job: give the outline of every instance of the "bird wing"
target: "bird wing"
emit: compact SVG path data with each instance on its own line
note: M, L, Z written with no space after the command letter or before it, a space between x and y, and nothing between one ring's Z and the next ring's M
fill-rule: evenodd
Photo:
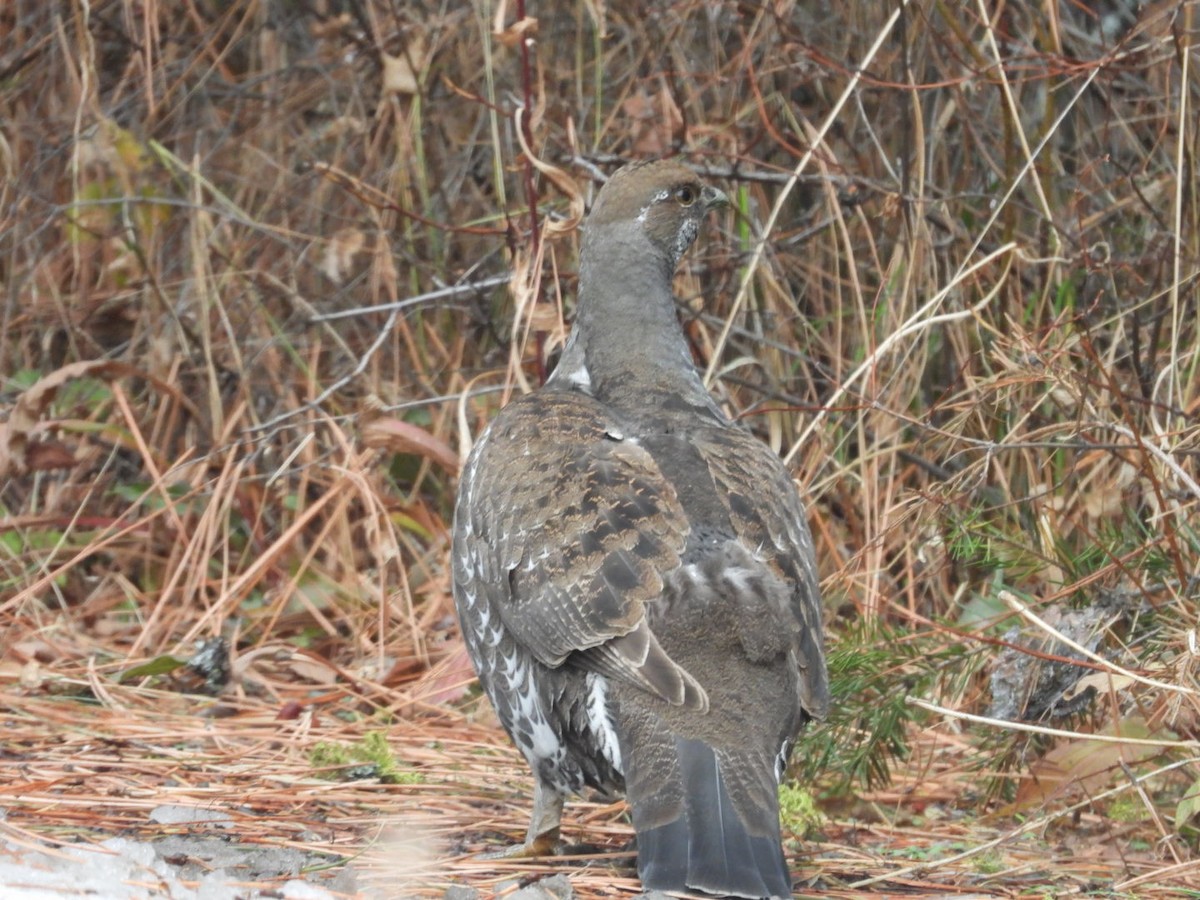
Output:
M556 668L566 661L639 685L673 704L707 709L707 696L697 682L666 655L645 620L645 605L662 593L665 575L678 568L689 526L673 487L662 475L650 454L623 433L620 423L601 403L582 393L542 390L514 401L504 408L476 445L465 470L456 517L465 536L454 555L455 579L466 594L484 593L512 636L543 664Z
M700 427L690 435L694 446L707 463L717 489L727 509L731 525L741 544L767 563L791 588L786 607L794 619L791 635L791 655L799 674L800 702L809 715L821 719L828 709L829 695L823 645L820 596L814 545L798 492L791 475L777 455L746 430L713 424Z

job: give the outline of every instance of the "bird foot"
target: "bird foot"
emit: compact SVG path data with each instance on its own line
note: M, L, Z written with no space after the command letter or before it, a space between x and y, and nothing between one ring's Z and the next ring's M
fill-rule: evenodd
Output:
M526 859L561 855L563 846L559 836L559 832L556 828L551 831L529 838L524 843L508 847L503 850L481 854L482 859Z

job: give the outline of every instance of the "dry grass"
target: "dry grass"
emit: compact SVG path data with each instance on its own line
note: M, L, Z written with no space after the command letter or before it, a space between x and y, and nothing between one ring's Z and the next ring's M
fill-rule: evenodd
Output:
M356 856L366 872L397 882L382 857L406 858L418 895L459 879L491 885L538 869L469 857L524 832L527 776L469 685L448 595L445 555L457 456L505 397L543 374L570 318L578 238L571 226L596 172L623 158L681 152L736 200L678 279L695 351L725 403L789 459L811 500L838 680L839 716L800 755L824 762L816 787L828 820L797 846L797 869L826 894L1040 895L1095 891L1160 897L1197 889L1198 696L1200 440L1198 4L1150 3L1121 27L1086 10L1127 4L924 2L897 4L584 4L519 24L519 4L119 0L50 4L16 0L0 8L0 395L8 412L0 430L0 788L4 834L28 840L93 840L118 830L152 834L146 812L164 801L226 808L246 837ZM1032 734L987 718L996 667L1009 666L1038 701L1028 659L1051 665L1069 653L1096 696ZM356 744L381 729L415 779L396 785L318 780L313 750L321 742ZM233 646L234 679L219 700L205 699L173 673L120 681L119 674L217 635ZM618 805L579 804L572 811L575 834L619 854L629 834ZM1093 612L1097 641L1072 633L1088 655L1048 640L1003 662L1002 651ZM569 864L584 897L633 891L627 869ZM879 766L907 746L884 786Z

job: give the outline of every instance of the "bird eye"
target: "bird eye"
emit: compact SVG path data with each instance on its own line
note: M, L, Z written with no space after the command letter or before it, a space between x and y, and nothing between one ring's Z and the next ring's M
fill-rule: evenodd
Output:
M694 187L690 185L684 185L677 188L675 192L675 198L680 205L686 207L691 206L697 198L698 193Z

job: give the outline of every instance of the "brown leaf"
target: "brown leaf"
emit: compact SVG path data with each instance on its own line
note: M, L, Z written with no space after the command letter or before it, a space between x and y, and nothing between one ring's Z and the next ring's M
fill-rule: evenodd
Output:
M1028 778L1021 783L1015 800L1002 814L1009 815L1041 807L1075 788L1089 795L1097 792L1120 771L1120 764L1133 765L1162 753L1162 748L1156 746L1093 740L1084 737L1059 744L1031 765ZM1152 734L1144 719L1132 715L1120 721L1115 727L1110 722L1098 734L1140 739L1150 738Z
M58 469L67 469L73 467L76 461L73 453L64 443L54 440L47 440L26 444L24 462L28 471L46 471Z
M361 230L356 228L344 228L337 231L329 241L320 267L322 272L333 282L339 284L344 280L344 275L349 269L354 257L365 245L365 236Z
M391 94L416 95L419 91L421 77L428 67L429 57L426 41L422 36L416 36L410 42L403 52L396 57L383 52L383 70L382 91L384 95Z
M549 179L559 191L568 198L569 213L566 219L560 220L547 219L544 232L549 237L570 232L575 229L583 218L584 210L583 195L575 181L565 171L538 158L527 144L518 118L515 131L523 152L535 168Z
M468 692L476 677L476 673L464 646L460 644L445 658L433 667L420 679L420 683L413 688L412 697L432 706L448 705L462 699Z
M6 422L0 425L0 479L12 474L23 474L29 467L26 451L31 433L61 387L73 379L85 377L103 377L146 376L134 367L122 362L106 360L90 360L69 364L43 377L19 396Z
M338 672L329 661L310 651L297 651L285 659L276 658L276 662L284 669L289 671L299 679L319 685L330 686L336 683L338 678Z
M301 716L305 708L302 704L294 700L289 700L282 704L276 716L276 720L283 721L296 720Z
M496 40L505 47L512 48L518 46L523 39L536 36L538 29L538 18L527 16L505 28L501 28L497 21L494 33ZM503 4L498 8L498 12L503 10Z
M340 675L335 665L315 652L297 648L281 642L271 642L240 654L233 664L233 676L235 680L271 681L278 680L293 683L298 680L324 686L335 685Z
M388 449L393 452L422 456L440 465L452 474L457 474L460 464L457 454L443 441L421 427L393 417L376 417L364 421L361 426L363 443L368 447Z

